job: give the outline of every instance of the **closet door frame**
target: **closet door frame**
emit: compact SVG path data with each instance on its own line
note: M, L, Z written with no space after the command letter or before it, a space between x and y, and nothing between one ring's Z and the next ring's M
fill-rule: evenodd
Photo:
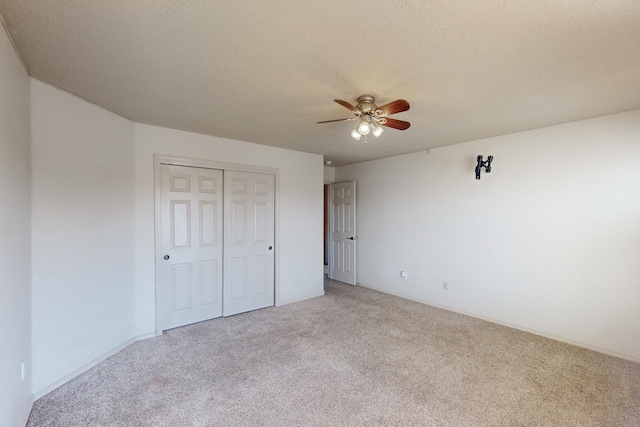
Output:
M161 282L160 281L160 269L163 253L160 244L160 237L162 232L161 225L161 165L168 165L214 169L229 171L250 172L274 175L275 181L275 193L274 206L275 210L274 259L274 282L275 306L280 306L280 268L279 261L280 257L279 240L279 169L275 168L247 165L203 159L196 159L165 155L154 154L154 221L155 243L154 254L155 270L155 301L156 335L162 335L162 327L160 315L160 304L163 302L159 300Z

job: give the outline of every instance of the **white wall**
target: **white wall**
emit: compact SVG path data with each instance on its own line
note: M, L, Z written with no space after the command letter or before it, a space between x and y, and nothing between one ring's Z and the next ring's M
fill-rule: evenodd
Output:
M30 226L30 98L29 79L4 30L0 28L0 198L2 205L0 214L0 426L15 426L22 423L29 407L30 393ZM27 374L25 381L21 379L21 361L26 363Z
M36 393L134 337L134 256L133 123L103 109L36 80L31 80L32 127L32 284L33 392Z
M132 340L155 332L154 205L153 153L269 167L279 169L279 210L280 214L278 303L283 304L323 294L322 245L322 193L323 168L321 156L211 137L134 123L78 98L36 80L31 82L32 184L32 304L33 392L37 397Z
M335 168L330 166L324 166L324 184L330 184L335 182Z
M323 285L323 162L322 156L163 128L136 123L135 127L136 257L136 322L138 336L155 332L154 229L154 200L153 155L158 154L230 163L279 168L279 221L280 229L276 231L278 249L279 279L277 286L277 304L283 304L324 294ZM304 281L305 273L309 278Z
M336 180L356 180L358 187L358 282L385 291L503 323L634 360L640 361L640 116L638 110L572 123L465 143L424 152L337 168ZM476 182L474 172L476 155L494 155L493 171ZM408 271L408 281L400 278L400 270ZM443 291L442 281L448 281L449 291Z

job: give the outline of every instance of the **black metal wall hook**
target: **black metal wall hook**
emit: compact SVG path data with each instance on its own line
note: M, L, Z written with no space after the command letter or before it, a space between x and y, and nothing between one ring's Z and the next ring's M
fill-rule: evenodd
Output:
M493 160L493 156L488 156L488 159L485 161L483 161L483 156L478 154L477 159L477 165L475 169L476 179L478 180L480 179L481 169L483 167L485 167L485 171L488 173L492 172L491 171L491 164Z

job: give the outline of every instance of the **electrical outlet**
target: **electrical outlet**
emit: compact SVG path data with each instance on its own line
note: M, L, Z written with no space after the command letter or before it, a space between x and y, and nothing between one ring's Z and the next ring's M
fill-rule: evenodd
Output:
M402 279L403 278L405 280L407 280L408 277L406 272L405 271L401 271L400 275Z
M307 273L305 273L303 277L303 278L304 281L308 281L309 277L309 274Z
M449 285L447 281L443 281L442 284L443 290L447 290L449 289Z

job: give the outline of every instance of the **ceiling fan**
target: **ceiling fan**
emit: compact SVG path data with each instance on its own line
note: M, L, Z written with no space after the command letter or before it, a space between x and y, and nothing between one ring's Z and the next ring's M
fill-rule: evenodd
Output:
M407 130L410 126L410 122L390 118L387 116L397 113L409 110L410 106L406 100L400 99L386 104L379 107L375 104L375 97L370 95L363 95L357 98L357 104L354 106L348 102L338 99L334 99L335 102L352 111L354 117L349 118L321 121L316 123L326 123L356 120L360 120L356 128L352 131L351 136L358 141L363 136L365 136L371 133L377 138L382 134L384 130L380 125L400 130Z

